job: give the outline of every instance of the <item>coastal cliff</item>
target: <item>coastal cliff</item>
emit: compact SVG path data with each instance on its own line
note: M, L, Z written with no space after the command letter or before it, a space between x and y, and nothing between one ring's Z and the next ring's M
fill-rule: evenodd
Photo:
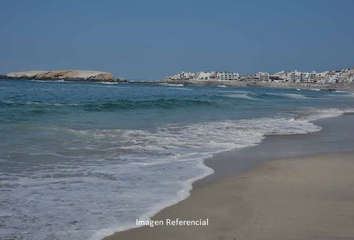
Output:
M13 72L0 76L1 78L12 79L27 79L32 80L30 79L41 80L53 80L76 81L92 81L109 82L114 81L114 77L111 73L98 71L74 70L63 70L59 71L31 71L17 72Z

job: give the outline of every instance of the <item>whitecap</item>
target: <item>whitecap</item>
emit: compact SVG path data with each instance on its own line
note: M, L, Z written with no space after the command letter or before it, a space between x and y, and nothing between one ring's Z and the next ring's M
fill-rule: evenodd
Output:
M244 94L234 94L222 95L224 96L232 98L244 99L249 100L259 100L259 99L252 97L248 94L246 93L242 93Z
M119 84L119 82L99 82L100 84L113 85Z
M182 87L185 85L183 84L178 84L164 83L160 83L160 85L167 86L178 87Z
M322 109L312 108L306 108L304 113L306 114L305 116L301 117L301 119L312 122L318 120L326 118L331 118L340 116L344 114L350 113L354 113L354 109L347 108L343 109L333 108Z
M187 88L175 87L171 87L168 89L172 89L186 91L190 91L193 89Z
M283 93L268 93L268 95L279 96L288 98L301 100L302 99L308 99L310 98L306 96L301 94L284 93Z

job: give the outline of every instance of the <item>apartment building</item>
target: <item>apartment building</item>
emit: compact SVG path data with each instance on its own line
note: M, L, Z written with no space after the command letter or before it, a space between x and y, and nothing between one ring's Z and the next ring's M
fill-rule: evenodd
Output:
M240 78L240 74L239 73L225 72L216 72L216 79L221 81L225 81L227 80L231 81L234 80L238 80Z

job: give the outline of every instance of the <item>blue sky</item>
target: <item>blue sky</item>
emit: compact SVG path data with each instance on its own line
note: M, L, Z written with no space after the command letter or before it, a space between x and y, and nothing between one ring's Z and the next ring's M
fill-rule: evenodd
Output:
M242 74L252 74L258 71L299 70L307 71L314 70L318 71L354 67L354 0L336 0L259 1L253 0L245 1L209 0L199 1L187 0L169 1L165 0L135 1L103 0L99 1L67 0L56 1L44 0L21 1L3 0L0 3L0 73L6 73L10 71L33 70L77 69L109 71L117 77L131 79L157 79L183 71L203 71L213 70L236 71Z

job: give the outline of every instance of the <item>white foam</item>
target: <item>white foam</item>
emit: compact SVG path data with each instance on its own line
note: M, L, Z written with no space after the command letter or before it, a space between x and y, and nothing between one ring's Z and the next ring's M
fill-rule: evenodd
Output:
M47 103L37 102L31 101L27 102L13 101L1 101L2 103L11 104L24 104L31 105L48 106L61 106L66 104L54 103Z
M232 94L224 95L224 96L232 98L244 99L249 100L259 100L259 99L252 97L247 93L242 93L240 94Z
M62 79L56 80L52 79L54 80L28 80L32 82L48 83L61 83L66 82L64 83L68 83L71 81L65 81Z
M113 85L119 84L119 82L99 82L100 84Z
M310 98L306 96L301 94L284 93L268 93L268 95L279 96L285 97L293 99L307 99Z
M142 153L151 153L155 151L160 152L156 155L169 156L168 158L163 158L158 161L151 161L149 157L144 157L144 154L140 157L138 165L142 167L152 167L158 165L162 165L168 163L175 163L188 162L203 171L185 180L178 193L175 197L166 201L162 202L155 206L148 212L139 217L139 219L147 219L163 208L182 200L188 197L194 181L214 172L203 164L203 159L211 156L216 153L233 149L257 145L262 141L265 135L270 134L298 134L319 131L321 128L305 120L299 120L282 118L255 119L232 121L201 123L187 126L169 125L164 127L160 127L156 132L137 130L128 130L124 131L118 130L91 131L81 130L77 132L80 134L91 135L95 138L102 138L102 134L106 134L110 137L119 133L125 142L135 143L121 148L130 149ZM125 225L124 227L120 226L114 226L97 232L94 236L102 236L134 226Z
M193 89L187 88L175 87L171 87L168 89L181 90L186 91L190 91Z
M349 92L345 95L349 97L354 97L354 92Z
M168 86L181 87L185 86L183 85L185 84L174 84L166 83L162 83L159 85Z
M307 108L307 110L306 111L311 113L311 114L301 117L302 120L311 121L311 122L322 119L329 118L337 117L347 113L354 113L354 109L347 108L347 109L328 108L326 109Z

